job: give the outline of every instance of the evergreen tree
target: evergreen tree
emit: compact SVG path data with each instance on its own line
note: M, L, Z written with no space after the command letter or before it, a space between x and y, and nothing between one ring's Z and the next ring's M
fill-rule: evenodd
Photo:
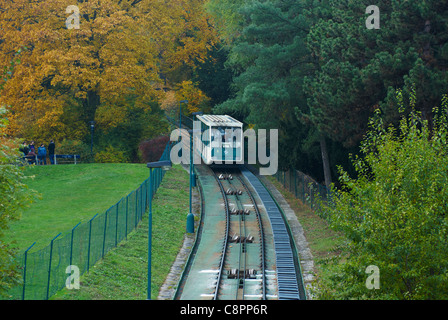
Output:
M211 0L211 7L222 15L221 22L231 14L231 24L223 27L224 36L230 49L227 65L234 71L233 91L235 96L216 107L216 112L237 114L250 123L267 128L279 128L281 132L280 150L287 150L280 160L283 167L293 165L316 176L321 176L322 169L311 168L307 164L311 159L315 161L317 152L323 161L326 185L331 181L331 173L338 164L346 166L349 154L357 149L367 129L368 118L380 107L387 123L397 123L399 118L396 106L395 89L402 88L404 97L408 97L413 89L417 92L419 109L423 117L431 121L433 108L440 99L448 83L446 72L448 63L446 23L448 14L446 3L434 1L379 1L379 29L368 29L366 23L371 13L365 11L372 4L366 0L319 1L315 0L287 1L249 1ZM298 121L290 119L295 114Z
M446 75L447 59L446 48L448 48L446 26L448 14L448 4L437 1L380 1L376 4L380 10L380 29L370 29L366 28L366 8L370 5L370 1L359 1L345 0L332 3L331 19L322 20L311 28L308 37L307 43L312 55L319 61L320 68L314 75L305 77L306 91L310 97L308 101L310 109L309 118L326 135L348 147L357 145L366 132L368 119L376 108L382 108L387 121L397 120L398 114L396 109L395 90L401 87L406 98L415 87L418 98L417 104L425 118L430 119L432 109L440 100L448 85L448 79Z
M299 167L303 170L317 172L322 171L322 167L316 170L314 166L315 160L315 148L307 149L305 141L312 144L318 143L320 138L309 124L303 121L301 117L297 117L296 108L306 109L306 98L303 92L303 78L308 74L313 73L315 64L306 47L305 40L314 15L322 16L322 7L318 7L319 11L314 11L311 1L289 1L253 1L241 6L238 12L240 16L237 25L241 25L240 36L232 41L227 65L231 67L235 74L233 85L234 97L217 106L214 112L223 113L235 113L241 116L247 122L255 125L260 128L275 128L280 130L280 149L285 152L280 157L280 166L284 168L292 166Z
M211 49L207 58L205 58L203 63L198 63L194 76L193 81L198 83L199 89L203 91L207 97L211 98L210 104L213 105L219 104L230 98L230 86L232 79L232 73L230 69L225 67L225 63L228 55L228 51L223 45L219 45Z

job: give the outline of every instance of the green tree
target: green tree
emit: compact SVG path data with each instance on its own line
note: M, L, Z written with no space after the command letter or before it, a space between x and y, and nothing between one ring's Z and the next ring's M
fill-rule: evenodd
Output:
M232 85L233 97L215 107L216 113L229 113L261 128L279 128L280 167L285 168L293 166L322 179L329 185L331 180L328 150L337 149L332 141L325 138L310 119L303 115L308 113L307 97L304 91L304 77L313 74L319 65L306 46L306 42L310 27L318 21L329 16L328 1L303 0L299 1L227 1L211 0L212 11L219 22L228 18L231 22L222 26L221 35L229 48L229 56L226 64L234 73L234 80Z
M198 87L205 95L211 99L210 105L214 105L219 104L227 100L230 96L230 86L232 79L232 71L224 65L228 55L228 50L222 44L212 48L203 63L199 63L194 73L193 82L198 82Z
M307 44L310 51L320 66L315 73L306 77L305 86L310 110L308 116L318 129L333 140L341 142L345 147L358 145L367 129L368 119L376 108L382 108L386 122L398 122L399 116L396 106L395 89L402 88L404 97L408 97L415 88L418 97L417 106L425 118L431 120L433 107L437 105L448 85L446 72L448 64L446 22L448 15L448 6L445 2L435 1L376 1L380 11L380 29L366 29L366 8L372 3L367 0L360 1L344 0L331 3L331 14L328 19L324 19L313 25L308 35Z
M303 79L305 75L313 72L314 64L304 42L310 26L313 22L310 1L275 1L212 1L224 17L228 8L232 8L236 13L232 15L231 23L226 26L223 37L230 49L226 65L234 71L234 78L232 86L233 97L215 107L216 113L230 113L250 124L253 124L260 128L274 128L280 131L279 149L285 152L280 157L280 167L296 166L306 171L322 172L322 167L316 168L316 149L312 147L308 149L306 147L317 143L313 129L307 123L296 117L295 107L306 110L306 98L303 93ZM232 36L230 41L227 37L230 33Z
M19 218L20 210L29 205L34 199L34 192L30 191L24 182L27 178L23 172L23 167L16 166L20 155L18 151L17 141L7 138L5 134L6 129L9 123L7 116L8 112L4 106L0 106L0 296L5 296L7 291L12 287L20 282L21 274L15 260L15 251L10 244L4 242L3 237L3 231L8 228L10 222ZM14 55L14 59L10 62L9 66L5 67L0 84L0 94L5 84L11 77L13 73L15 65L20 64L20 55L23 49L19 49Z
M25 183L27 178L23 172L23 167L19 167L16 163L20 156L16 141L10 139L6 139L3 134L0 137L0 234L0 296L5 296L7 291L12 287L20 282L21 278L21 274L15 261L16 251L10 244L5 242L3 238L4 234L3 232L8 226L11 221L19 219L20 214L20 210L29 205L33 201L34 193L30 191ZM8 123L6 116L7 111L4 107L0 107L0 131L4 130Z
M236 40L240 37L243 24L243 17L240 11L241 7L248 3L248 0L209 0L206 4L206 9L214 18L215 23L215 27L218 31L222 40L228 45L230 45Z
M365 22L369 15L365 9L373 3L367 1L344 0L335 2L328 2L329 7L324 12L325 16L311 27L306 40L307 46L315 62L315 72L307 75L304 80L304 88L307 98L308 111L298 110L302 117L306 118L321 135L321 142L332 144L339 143L346 155L350 149L357 148L367 129L368 120L376 108L381 108L384 112L385 121L397 123L400 117L396 109L395 88L402 88L405 96L409 97L414 85L418 95L418 105L424 117L430 120L432 108L439 102L448 84L446 75L447 57L443 50L447 42L445 22L448 14L448 6L444 3L433 1L379 1L375 3L380 9L380 29L368 29Z
M318 293L321 298L340 299L448 299L448 293L448 195L448 156L447 152L448 140L448 97L444 96L442 107L434 109L434 122L431 131L428 121L422 119L422 113L415 109L415 96L411 95L410 104L412 110L408 116L403 115L398 128L385 125L378 109L369 124L370 128L361 145L362 157L353 157L353 162L358 178L351 178L344 170L340 169L340 181L343 187L335 192L332 203L322 207L319 213L327 218L332 228L343 233L347 239L339 257L327 265L330 271L320 280ZM369 289L365 286L369 276L365 271L370 264L379 268L379 289ZM403 113L406 107L402 92L398 91L399 110Z
M115 125L111 126L103 122L98 129L94 131L94 153L103 151L110 145L124 153L124 159L127 159L126 162L140 162L138 155L138 147L140 142L147 138L157 136L168 131L168 124L157 102L151 102L147 108L141 108L135 105L135 100L131 97L126 99L126 103L121 106L123 115ZM108 121L115 122L114 115L109 113L107 109L101 109L101 113L105 113L101 116L104 121Z

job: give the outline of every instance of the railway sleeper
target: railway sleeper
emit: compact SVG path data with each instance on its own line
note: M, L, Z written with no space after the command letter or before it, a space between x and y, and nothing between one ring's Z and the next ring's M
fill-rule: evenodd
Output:
M242 190L239 189L237 190L230 188L229 187L226 191L226 194L229 195L242 195L243 191L242 193Z
M257 272L255 269L251 269L241 270L235 268L227 271L228 278L231 279L237 279L235 278L244 279L256 279Z
M235 234L229 238L229 242L234 243L253 243L254 239L254 237L250 235L246 237L244 236L240 236Z
M233 180L233 176L230 174L219 174L218 179L221 180Z
M248 215L250 214L250 210L248 209L238 209L232 208L230 212L233 215Z

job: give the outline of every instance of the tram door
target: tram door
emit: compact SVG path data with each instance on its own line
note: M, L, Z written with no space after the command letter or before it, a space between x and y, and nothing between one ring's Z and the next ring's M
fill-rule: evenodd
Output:
M214 161L220 161L223 163L226 161L230 161L234 162L241 157L241 130L236 127L216 127L212 128L212 132L211 139L212 143L211 156Z
M212 127L211 130L211 158L213 162L218 163L224 160L225 160L225 152L224 147L222 142L223 136L224 131L222 127Z

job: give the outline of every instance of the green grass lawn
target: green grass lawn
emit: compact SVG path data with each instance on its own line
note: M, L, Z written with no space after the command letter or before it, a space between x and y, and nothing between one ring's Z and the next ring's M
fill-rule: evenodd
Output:
M145 214L137 229L130 233L127 240L121 242L118 247L110 251L87 273L81 277L80 289L69 290L65 288L52 298L62 300L145 300L147 295L148 220L148 214ZM189 207L189 174L179 166L174 166L171 170L167 172L154 198L153 204L152 255L152 282L151 299L157 299L158 293L173 263L182 244L186 226L186 218Z
M20 220L12 222L9 230L5 231L5 239L22 251L36 241L33 251L47 246L52 238L60 232L64 233L71 230L79 221L87 221L97 213L102 213L139 186L149 175L149 171L144 164L79 164L75 165L31 166L26 169L25 174L36 178L26 181L30 188L36 190L41 194L41 198L35 202L27 209L22 212Z

